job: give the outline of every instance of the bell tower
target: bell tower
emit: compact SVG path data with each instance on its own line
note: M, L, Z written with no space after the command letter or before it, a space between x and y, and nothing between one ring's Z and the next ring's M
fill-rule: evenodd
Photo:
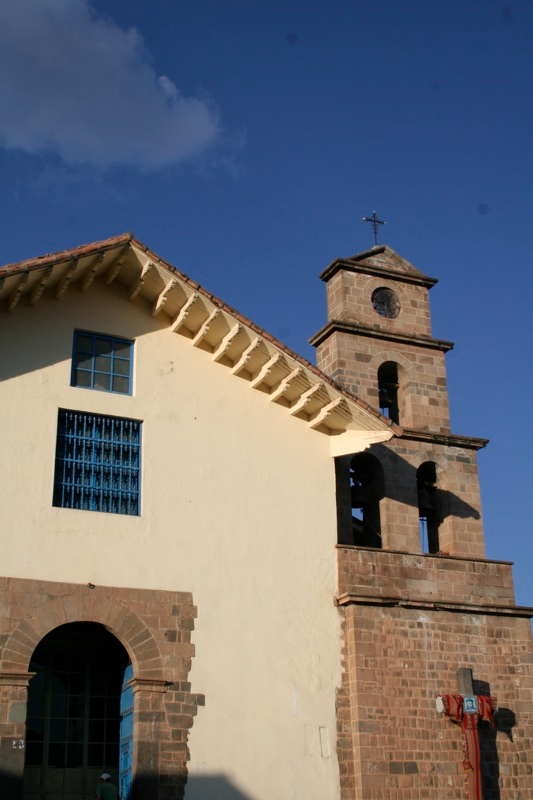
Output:
M376 246L346 259L336 259L320 275L327 288L328 322L311 340L317 351L317 366L340 384L399 425L404 433L391 443L371 448L364 459L338 459L339 542L414 552L442 553L483 558L485 553L475 452L486 444L486 440L451 434L445 358L453 343L432 337L429 291L438 281L424 274L387 246Z
M386 246L377 246L349 258L336 260L320 275L327 288L328 322L310 341L317 348L317 365L342 386L396 422L397 436L388 442L336 460L338 577L336 601L342 625L344 671L337 696L337 742L342 800L392 798L463 797L466 769L487 800L499 800L504 785L509 799L533 798L533 774L528 763L533 750L532 715L531 627L533 609L516 607L510 563L485 560L476 453L487 441L451 433L444 357L453 344L432 337L428 291L437 283ZM455 685L456 675L473 671L478 679L468 700L486 704L497 695L501 708L498 737L479 726L481 762L458 759L457 727L439 717L434 698ZM478 717L466 716L466 724L476 742ZM506 718L517 722L511 735L502 737Z

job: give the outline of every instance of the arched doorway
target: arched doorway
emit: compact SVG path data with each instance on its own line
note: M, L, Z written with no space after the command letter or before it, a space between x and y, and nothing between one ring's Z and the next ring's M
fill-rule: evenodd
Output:
M120 642L101 625L94 623L71 623L59 627L43 638L35 650L28 669L35 674L29 684L26 732L26 754L24 776L24 800L93 800L98 777L103 772L108 772L118 782L120 723L120 700L124 674L129 662L128 654Z

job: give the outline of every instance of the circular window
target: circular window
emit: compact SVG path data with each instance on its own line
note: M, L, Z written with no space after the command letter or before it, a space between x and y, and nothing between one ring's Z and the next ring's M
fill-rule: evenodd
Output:
M380 316L388 318L396 318L400 312L400 305L398 297L391 289L384 287L380 287L375 290L372 295L372 303L375 310Z

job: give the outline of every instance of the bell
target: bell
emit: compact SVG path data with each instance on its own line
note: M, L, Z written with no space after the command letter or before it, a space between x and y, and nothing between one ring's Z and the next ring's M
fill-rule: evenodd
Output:
M379 388L379 408L390 408L393 406L393 402L389 395L388 390L384 388Z
M424 487L418 489L418 505L419 509L427 509L436 510L436 503L435 490L431 491Z
M364 521L352 516L352 531L354 538L359 538L364 532Z
M351 498L352 508L359 508L363 507L368 504L371 500L369 493L365 489L362 485L357 485L357 484L351 487Z

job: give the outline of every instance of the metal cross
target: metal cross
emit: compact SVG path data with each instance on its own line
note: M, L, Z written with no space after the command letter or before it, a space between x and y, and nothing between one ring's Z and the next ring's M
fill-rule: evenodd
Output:
M371 223L372 225L374 236L374 244L377 245L378 231L378 225L383 225L387 223L377 217L375 209L371 217L366 217L362 218L363 220Z

